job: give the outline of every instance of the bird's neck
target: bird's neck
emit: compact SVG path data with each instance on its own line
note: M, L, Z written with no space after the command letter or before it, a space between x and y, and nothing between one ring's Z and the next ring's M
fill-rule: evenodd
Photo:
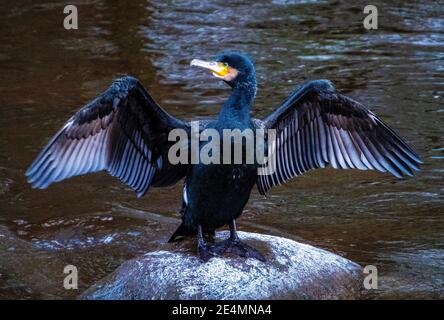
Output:
M248 124L250 120L250 110L256 94L256 82L248 82L239 84L233 87L232 91L228 99L224 104L220 112L219 116L219 120L228 123L234 123L232 124L241 123Z

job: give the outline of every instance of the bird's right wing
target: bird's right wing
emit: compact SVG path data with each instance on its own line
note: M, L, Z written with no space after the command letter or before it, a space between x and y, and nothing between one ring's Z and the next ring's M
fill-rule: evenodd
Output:
M258 176L258 187L261 194L265 194L271 187L282 183L289 179L312 169L321 168L330 165L334 168L343 169L377 170L383 172L388 172L398 177L405 175L412 175L412 170L419 170L419 164L423 162L413 149L409 146L390 128L372 112L360 103L339 93L328 80L318 80L309 82L297 88L289 98L261 123L266 129L276 129L276 147L274 153L276 157L276 171L271 174Z
M189 124L172 117L157 104L143 87L137 79L128 76L116 80L107 90L76 113L50 141L29 168L26 173L29 183L35 188L46 188L52 183L74 176L105 170L134 189L138 196L145 194L151 185L162 186L174 183L184 176L186 171L185 165L170 165L166 159L171 142L167 141L170 130L178 128L189 131Z

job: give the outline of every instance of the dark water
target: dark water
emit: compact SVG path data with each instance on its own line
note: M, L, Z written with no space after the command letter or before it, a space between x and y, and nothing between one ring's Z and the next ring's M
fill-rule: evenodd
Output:
M0 298L71 298L130 258L162 246L176 226L182 186L152 190L140 200L126 187L104 174L78 177L41 191L32 190L25 182L24 171L50 136L54 134L73 112L108 86L114 78L126 73L138 77L162 106L175 116L187 119L215 115L228 93L227 87L204 72L188 67L192 58L210 58L220 51L234 50L247 52L255 59L260 86L255 108L255 116L266 116L299 82L319 78L330 78L339 89L369 106L404 137L424 158L423 171L413 178L397 180L388 175L371 172L321 170L307 174L282 187L274 189L266 199L255 192L239 223L241 229L276 234L304 241L332 251L364 265L371 264L379 267L379 289L370 293L368 298L444 298L444 39L444 2L435 1L375 3L379 10L379 30L367 31L362 27L364 2L300 0L252 1L216 1L197 3L182 1L77 1L79 12L79 31L65 31L62 26L64 4L59 1L50 2L21 0L0 2L0 38ZM81 284L77 292L62 289L63 268L68 263L78 266Z

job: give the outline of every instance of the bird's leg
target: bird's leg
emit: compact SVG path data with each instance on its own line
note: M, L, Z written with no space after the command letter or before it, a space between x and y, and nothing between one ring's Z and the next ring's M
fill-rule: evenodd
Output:
M215 230L211 230L206 232L207 237L207 241L214 244L215 242Z
M201 225L198 225L198 252L201 259L205 262L209 260L210 258L218 255L214 250L213 246L209 244L206 243Z
M237 232L236 223L234 219L229 225L230 231L230 238L220 242L215 245L215 252L219 254L225 253L229 253L243 257L254 258L261 261L265 261L264 257L259 251L252 247L240 241Z
M232 223L229 224L230 234L229 240L234 241L232 242L240 241L237 232L237 228L235 220L233 219Z

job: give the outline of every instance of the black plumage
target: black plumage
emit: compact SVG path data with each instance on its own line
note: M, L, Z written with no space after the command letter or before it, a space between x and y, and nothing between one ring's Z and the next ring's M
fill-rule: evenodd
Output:
M216 119L201 121L199 131L211 128L221 133L225 129L276 129L276 146L268 151L268 156L274 154L276 158L276 171L265 176L258 173L259 164L171 164L168 158L168 151L174 142L168 141L168 134L174 129L182 129L191 134L190 123L175 118L162 109L135 78L127 76L115 81L110 88L77 112L50 141L26 172L30 184L36 188L46 188L51 184L77 175L105 170L134 189L138 196L144 195L151 186L160 187L171 185L185 177L181 225L171 238L173 242L187 235L197 234L199 251L202 259L228 252L263 260L263 256L255 249L239 241L237 236L235 220L241 213L256 183L261 194L265 194L269 189L309 170L330 166L340 169L376 170L390 173L397 177L409 175L418 170L421 159L400 137L373 113L361 104L339 93L328 80L311 81L298 87L273 113L263 120L251 118L250 113L257 89L254 66L249 58L242 54L230 53L218 56L215 62L193 60L192 64L209 70L232 87L232 92ZM204 238L205 233L211 237L216 229L228 223L230 229L230 238L217 244L208 243Z
M168 150L172 143L167 140L167 132L175 128L181 128L189 130L189 124L170 116L162 109L157 104L140 84L138 80L132 77L125 77L115 81L109 89L89 103L68 120L61 130L54 136L27 171L28 180L34 188L47 188L51 183L61 181L70 177L104 170L116 177L134 189L139 197L145 194L151 185L162 186L170 185L183 178L187 170L182 166L170 166L168 162L164 163Z
M400 137L372 112L359 103L339 93L328 80L309 81L295 90L287 100L282 103L280 107L263 121L263 127L276 129L277 140L276 149L276 172L270 175L259 175L258 186L259 190L263 195L273 186L312 169L323 168L330 165L334 168L343 169L377 170L383 172L388 172L399 178L405 175L411 176L414 171L419 171L420 158Z

